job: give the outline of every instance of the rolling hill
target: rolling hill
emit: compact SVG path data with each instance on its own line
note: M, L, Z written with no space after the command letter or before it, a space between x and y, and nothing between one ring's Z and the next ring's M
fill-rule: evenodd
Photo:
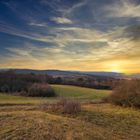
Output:
M109 90L99 90L87 88L85 88L74 86L58 85L52 85L52 87L56 93L57 94L57 98L56 97L52 98L46 98L42 97L38 98L37 97L31 98L33 97L14 96L0 93L0 102L1 106L3 104L34 104L44 102L52 102L57 100L58 96L59 97L74 98L79 100L82 101L86 101L84 102L89 101L100 100L100 99L109 95L111 91Z
M56 70L41 70L25 69L0 69L0 71L4 71L11 70L15 71L17 73L27 73L42 74L46 74L52 76L62 76L69 77L76 76L74 77L79 76L89 76L100 77L104 77L117 78L121 78L125 77L124 74L120 73L112 72L96 72L80 71L72 71Z

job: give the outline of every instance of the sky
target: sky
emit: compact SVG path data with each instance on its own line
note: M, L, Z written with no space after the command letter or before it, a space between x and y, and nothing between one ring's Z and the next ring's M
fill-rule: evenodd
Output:
M0 68L16 68L39 69L53 69L66 70L89 71L106 71L126 73L140 73L140 0L0 0Z

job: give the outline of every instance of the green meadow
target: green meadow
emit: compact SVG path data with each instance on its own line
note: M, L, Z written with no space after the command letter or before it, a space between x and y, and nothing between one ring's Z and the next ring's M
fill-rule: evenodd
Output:
M103 97L106 97L109 93L110 95L110 91L106 90L99 90L87 88L78 87L74 86L58 85L52 85L52 87L54 90L57 96L58 97L31 97L15 96L9 95L1 93L0 96L0 104L9 104L7 103L16 104L34 104L44 102L52 102L57 100L57 98L63 97L67 98L71 98L78 99L80 101L86 101L99 100Z

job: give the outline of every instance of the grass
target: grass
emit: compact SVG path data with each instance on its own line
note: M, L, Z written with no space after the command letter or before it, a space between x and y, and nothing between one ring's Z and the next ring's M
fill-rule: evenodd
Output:
M110 129L110 131L112 131L118 135L123 134L121 137L125 137L125 139L138 139L140 135L140 111L132 108L124 108L117 106L109 104L98 104L96 105L85 105L84 108L84 112L83 112L79 115L80 117L81 118L93 124L99 125L100 126L106 129Z
M135 140L139 139L140 135L140 111L128 108L124 108L118 107L108 104L90 104L82 106L82 112L78 114L74 115L54 114L56 113L47 112L42 110L37 106L6 106L0 107L0 125L1 123L0 132L0 139L2 140L13 139L17 140L22 139L31 140L35 139L40 140L45 140L47 139L52 140L56 139L69 140L120 140Z
M100 99L103 97L107 96L110 92L111 91L105 90L99 90L87 88L83 88L74 86L56 85L52 85L52 87L58 96L59 97L64 97L73 98L83 101L90 101ZM0 104L34 104L44 102L53 102L57 100L57 98L55 97L32 97L34 98L29 97L15 96L3 94L1 92L0 97Z
M35 139L40 140L45 140L47 139L52 140L56 139L65 140L84 139L89 138L87 139L96 138L100 137L97 135L94 136L95 132L93 134L92 131L94 129L90 129L93 128L90 124L86 124L86 122L79 120L74 119L56 115L46 113L38 111L17 111L15 112L11 112L7 114L3 113L1 113L0 118L0 123L2 123L2 125L0 128L0 138L1 140L10 139L16 139L14 140L21 139L31 140ZM89 126L91 127L86 127Z
M43 98L39 97L38 98L36 97L29 97L17 96L9 95L1 93L0 94L0 105L9 104L37 104L43 102L51 102L57 100L53 98L48 98L50 99L46 98L41 97Z
M85 99L90 100L101 99L101 98L106 96L111 92L108 90L99 90L88 88L73 86L58 85L54 85L51 87L53 87L57 95L58 94L59 96L66 97L79 99L83 100L81 99L87 100Z
M2 94L0 94L0 104L1 102L0 111L0 140L8 140L12 139L17 140L21 139L32 140L34 139L39 140L45 140L47 139L52 140L56 139L57 140L123 140L136 140L140 138L140 111L132 108L123 108L115 105L100 103L102 104L91 104L87 102L86 104L82 104L82 110L80 113L72 115L68 115L57 112L57 113L40 109L39 103L44 101L53 102L57 100L57 98L35 98L27 97L13 96ZM64 96L66 97L79 99L80 101L87 100L96 100L106 96L111 92L100 90L96 90L92 89L69 86L53 85L54 90L56 91L59 96Z

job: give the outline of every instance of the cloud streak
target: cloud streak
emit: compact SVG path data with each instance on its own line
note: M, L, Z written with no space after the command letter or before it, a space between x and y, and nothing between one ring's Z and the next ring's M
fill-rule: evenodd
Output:
M72 24L73 23L72 20L69 19L64 17L54 17L52 18L51 19L51 20L59 24Z
M104 9L107 13L106 17L107 16L110 17L119 17L117 18L121 17L134 18L140 18L140 4L139 4L134 0L120 0L115 2L111 5L105 6Z
M32 26L43 27L47 27L48 26L47 23L40 23L30 22L29 25Z

